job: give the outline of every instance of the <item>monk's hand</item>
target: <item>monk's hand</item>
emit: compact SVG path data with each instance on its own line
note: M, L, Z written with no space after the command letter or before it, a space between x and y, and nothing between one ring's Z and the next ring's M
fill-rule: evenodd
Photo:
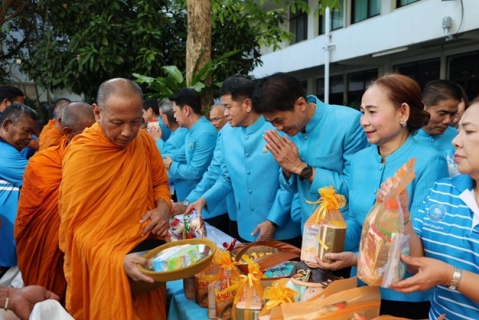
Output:
M354 252L343 252L339 253L328 253L324 256L334 262L328 263L324 262L319 257L315 257L317 263L309 262L304 262L310 267L315 268L319 268L327 270L334 270L332 271L338 270L357 265L357 258Z
M147 211L145 215L140 219L140 224L150 220L150 221L144 229L141 235L142 237L149 232L156 235L163 237L167 236L169 227L169 217L170 215L169 210L165 210L165 209L161 207L157 207L157 208ZM168 208L170 207L165 207Z
M28 320L35 304L42 301L49 299L59 300L58 296L42 287L34 285L35 286L29 286L19 289L14 288L10 288L10 296L9 309L13 311L18 318Z
M141 273L137 265L141 265L146 268L150 268L152 264L150 260L141 257L135 253L131 253L126 255L123 262L124 269L129 278L135 281L143 281L153 283L154 281L153 279Z
M187 208L186 206L179 202L176 202L172 204L173 210L172 209L172 214L173 216L180 215L185 213Z
M171 157L167 156L166 156L164 160L163 158L165 168L166 170L170 170L170 167L173 161L173 159Z
M259 224L258 224L251 234L253 236L259 232L259 234L255 241L257 242L260 241L264 241L272 239L275 231L275 227L271 221L267 220L266 220Z
M267 130L265 133L264 138L267 143L265 148L270 151L273 156L280 166L281 166L284 173L288 179L291 173L300 174L302 169L307 165L300 159L297 146L286 137L281 137L276 130Z
M200 215L201 213L203 208L205 207L206 203L206 199L202 197L196 201L190 204L183 213L188 213L192 211L193 210L197 211Z

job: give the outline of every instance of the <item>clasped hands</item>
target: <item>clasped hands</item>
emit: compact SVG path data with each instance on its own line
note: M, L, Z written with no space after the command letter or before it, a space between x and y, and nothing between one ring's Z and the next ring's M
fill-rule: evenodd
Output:
M267 143L265 148L270 151L273 156L280 166L281 166L284 173L288 179L291 173L300 174L302 170L306 165L300 158L297 146L289 139L285 137L280 136L276 130L267 130L264 135L264 139Z

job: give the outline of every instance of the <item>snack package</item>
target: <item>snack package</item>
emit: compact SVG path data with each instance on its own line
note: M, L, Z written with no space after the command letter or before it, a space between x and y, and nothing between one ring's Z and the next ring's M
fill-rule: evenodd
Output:
M329 252L338 253L343 251L346 234L346 224L340 210L346 203L345 196L337 194L333 187L331 186L319 189L320 199L313 204L320 204L311 216L306 222L304 226L303 239L301 251L301 260L316 263L315 257L318 257L325 262L332 262L323 256Z
M216 265L212 265L205 270L195 276L195 300L198 305L205 308L209 308L208 297L208 285L214 281L218 281L220 277L220 267Z
M184 215L184 221L185 235L186 239L197 238L207 238L207 233L204 221L202 215L195 210L192 211L192 212Z
M239 285L239 281L232 281L231 284L222 289L215 289L214 295L215 305L215 311L216 319L227 320L232 319L234 299Z
M390 192L386 195L384 203L376 203L370 211L364 222L361 236L357 275L364 282L372 286L379 286L388 287L393 283L399 281L404 276L406 268L400 261L400 254L408 251L408 237L404 235L404 219L402 210L399 201L399 195L414 178L415 176L414 170L415 158L412 158L403 165L395 174L393 178L394 185Z
M179 269L190 265L196 262L201 259L201 257L198 245L192 245L188 244L174 247L163 251L156 255L153 259L153 271L170 271Z
M176 241L181 240L185 238L185 235L184 226L179 219L175 218L174 220L170 222L170 229L168 230L168 234L171 240L172 241Z

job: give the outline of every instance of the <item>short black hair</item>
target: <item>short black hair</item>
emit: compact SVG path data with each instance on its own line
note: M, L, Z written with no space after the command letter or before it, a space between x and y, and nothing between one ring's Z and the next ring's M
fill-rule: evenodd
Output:
M239 75L235 75L226 79L223 83L221 88L219 92L220 96L230 94L232 100L237 102L241 99L247 99L245 98L251 99L253 95L255 88L255 83L251 80Z
M201 99L199 93L193 89L189 88L183 88L179 90L173 95L168 99L174 102L178 107L182 109L186 105L192 108L193 112L198 115L202 115L201 110Z
M151 108L155 115L159 115L159 105L157 101L158 100L150 99L148 100L144 100L143 103L143 109L146 111Z
M37 112L31 108L25 105L18 103L13 103L7 107L3 112L0 117L0 125L3 125L4 121L10 120L14 125L21 121L24 116L27 116L31 118L36 122L40 118Z
M422 96L426 107L436 106L440 101L445 100L453 99L458 101L458 104L462 99L462 89L459 85L454 82L450 80L438 79L440 80L434 80L426 84L423 90Z
M4 86L0 86L0 103L5 99L6 99L12 103L13 103L16 97L20 96L24 97L24 92L18 88L10 85L2 85Z
M306 98L306 93L300 82L294 77L285 73L275 73L258 81L253 95L252 102L253 111L257 113L262 113L280 111L293 111L297 100L301 97Z

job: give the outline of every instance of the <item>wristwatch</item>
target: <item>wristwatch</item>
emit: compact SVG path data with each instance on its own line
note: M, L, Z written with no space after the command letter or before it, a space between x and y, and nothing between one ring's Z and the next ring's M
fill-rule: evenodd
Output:
M183 206L188 207L190 203L186 198L182 203L182 205L185 205Z
M454 271L453 276L448 286L449 289L452 290L457 290L458 287L462 276L462 270L456 267L455 267Z
M300 180L307 180L312 176L313 172L313 168L311 166L307 165L302 169L302 170L300 174Z

